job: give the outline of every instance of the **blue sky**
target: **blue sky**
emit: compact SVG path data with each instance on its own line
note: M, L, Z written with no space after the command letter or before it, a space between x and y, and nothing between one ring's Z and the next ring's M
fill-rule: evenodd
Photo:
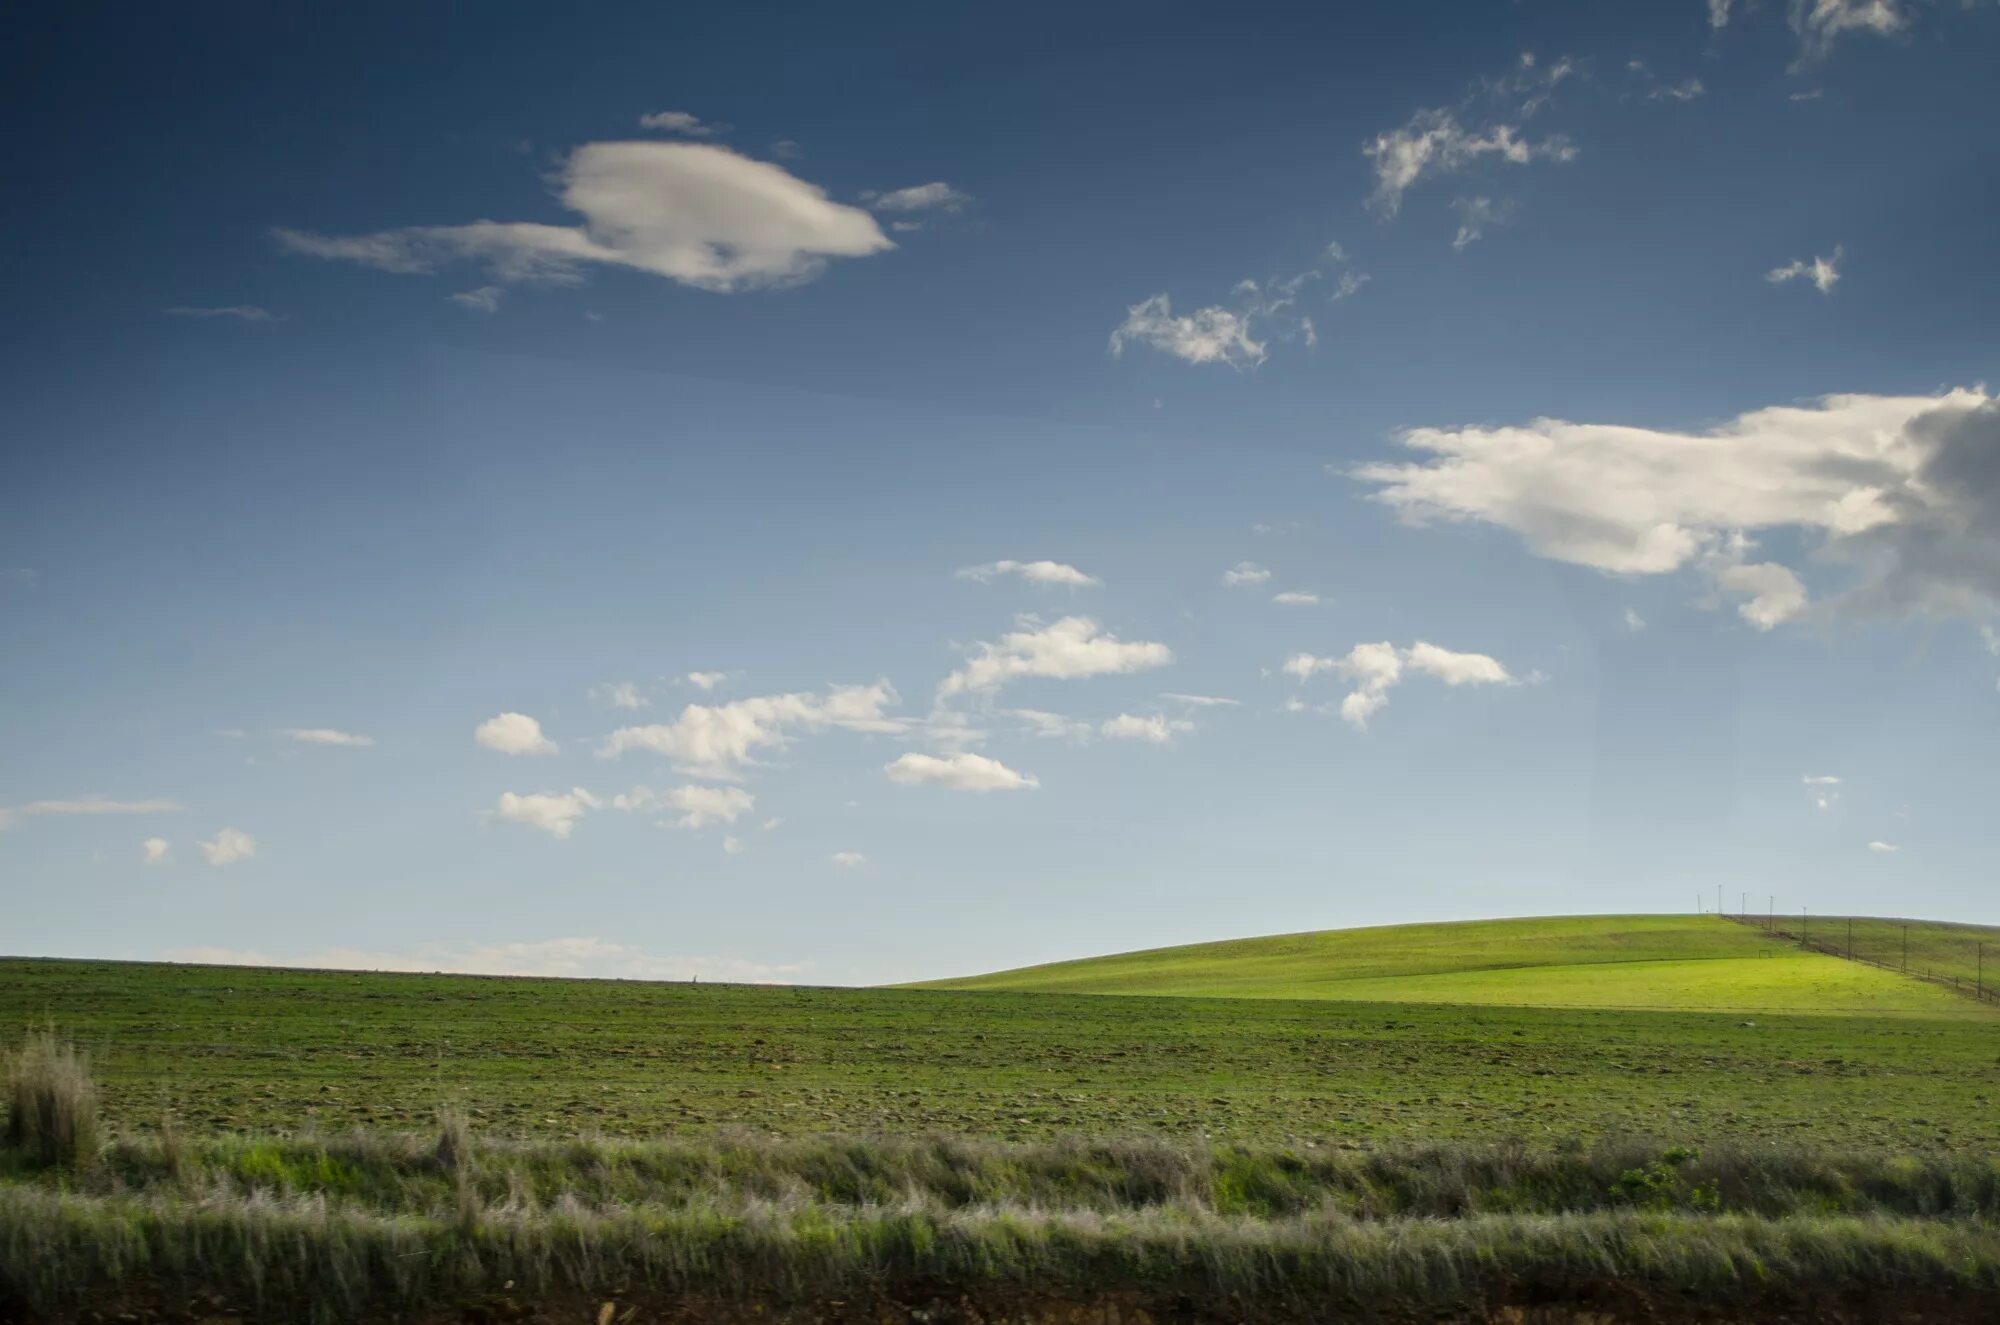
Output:
M0 518L0 851L9 951L673 977L883 982L1220 936L1420 919L1693 907L1696 899L2000 922L1990 882L2000 605L2000 406L1994 405L1999 10L1981 3L1655 4L1013 8L1004 16L743 6L726 14L347 6L339 14L46 12L20 21L8 55Z

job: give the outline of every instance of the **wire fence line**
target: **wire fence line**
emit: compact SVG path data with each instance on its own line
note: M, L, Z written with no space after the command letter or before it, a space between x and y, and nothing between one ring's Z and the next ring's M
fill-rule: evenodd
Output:
M1720 917L1751 928L1775 941L1882 969L1931 983L1984 1003L2000 1003L2000 990L1996 990L1994 976L2000 976L2000 939L1967 938L1963 941L1964 955L1975 974L1969 978L1955 972L1943 972L1921 961L1913 963L1908 955L1907 928L1899 921L1869 919L1872 924L1897 926L1902 932L1890 942L1891 952L1871 951L1856 943L1852 925L1858 917L1828 916L1819 921L1826 930L1815 933L1810 918L1802 918L1794 929L1792 920L1771 914L1719 913ZM1987 962L1989 945L1993 962Z

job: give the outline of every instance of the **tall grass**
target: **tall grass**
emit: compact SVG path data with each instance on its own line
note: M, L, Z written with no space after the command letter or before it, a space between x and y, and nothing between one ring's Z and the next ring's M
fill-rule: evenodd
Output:
M31 1033L7 1061L7 1109L4 1144L32 1166L77 1168L87 1167L98 1152L100 1138L97 1093L86 1056L48 1031Z

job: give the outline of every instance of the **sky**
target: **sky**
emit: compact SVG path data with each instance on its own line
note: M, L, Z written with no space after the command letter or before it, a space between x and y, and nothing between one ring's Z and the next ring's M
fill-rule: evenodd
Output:
M687 7L49 7L13 16L0 70L8 199L0 213L0 952L678 979L879 983L1231 936L1422 920L1715 907L2000 921L1990 821L2000 777L2000 330L1991 218L2000 207L2000 6L1951 0L1666 0L1650 6L1523 2L1335 6Z

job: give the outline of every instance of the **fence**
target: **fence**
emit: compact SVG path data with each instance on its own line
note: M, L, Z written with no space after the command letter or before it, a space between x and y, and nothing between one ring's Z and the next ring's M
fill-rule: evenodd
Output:
M1984 978L1984 940L1968 940L1965 945L1975 973L1970 981L1958 973L1942 972L1927 966L1912 967L1907 957L1907 935L1902 936L1901 955L1863 952L1855 946L1851 917L1825 917L1820 923L1831 928L1832 938L1813 931L1811 921L1802 921L1800 929L1791 929L1791 920L1770 915L1734 914L1723 913L1722 917L1753 929L1776 941L1924 980L1985 1003L2000 1003L2000 991ZM2000 958L2000 944L1996 944L1996 958Z

